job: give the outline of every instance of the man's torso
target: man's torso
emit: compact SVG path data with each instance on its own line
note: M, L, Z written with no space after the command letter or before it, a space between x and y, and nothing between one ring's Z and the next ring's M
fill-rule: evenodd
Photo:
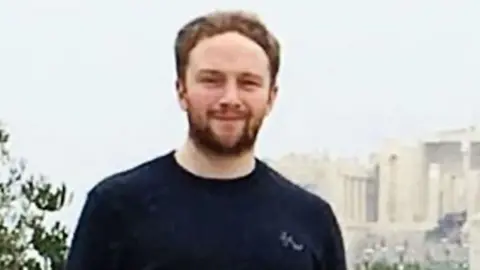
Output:
M304 270L313 269L315 257L312 245L320 243L313 243L308 226L303 226L287 213L281 213L280 209L275 210L261 209L263 205L233 206L230 212L228 208L229 201L227 197L222 200L209 200L205 201L197 200L195 204L178 205L169 210L165 208L153 208L145 212L134 222L128 233L128 251L125 258L137 269L286 269L293 269ZM223 212L217 205L209 205L209 203L225 203ZM245 209L250 208L251 212L232 210L240 208Z
M300 270L323 269L317 266L322 258L322 225L311 220L320 220L313 216L312 205L306 203L297 197L298 191L288 183L275 184L276 179L261 179L253 184L232 183L228 184L191 186L176 174L172 173L159 173L160 179L139 179L139 185L150 186L144 183L156 181L151 194L146 195L133 189L126 204L131 214L127 217L119 262L123 269L154 270L213 269L217 270L256 269L293 269Z

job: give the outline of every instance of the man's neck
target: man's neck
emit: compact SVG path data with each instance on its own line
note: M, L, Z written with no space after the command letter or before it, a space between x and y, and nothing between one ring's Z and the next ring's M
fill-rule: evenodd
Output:
M246 152L238 156L232 157L215 156L210 154L208 154L198 148L191 140L187 140L187 142L179 149L175 153L175 158L180 165L192 173L201 177L222 180L227 180L241 177L247 175L253 171L255 166L255 160L253 151Z

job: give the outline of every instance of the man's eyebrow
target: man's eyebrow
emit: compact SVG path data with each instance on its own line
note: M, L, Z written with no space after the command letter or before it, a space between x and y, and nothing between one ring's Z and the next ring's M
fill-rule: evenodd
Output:
M242 72L240 75L241 77L246 78L252 79L256 80L261 81L263 80L262 76L259 75L251 72Z
M255 80L260 82L264 80L263 79L262 76L252 72L242 72L239 74L241 78L246 79L250 79ZM214 69L210 69L206 68L208 69L201 69L197 72L197 76L210 75L217 76L222 75L224 74L220 71Z
M197 74L202 75L218 75L223 74L220 71L212 69L203 69L199 70Z

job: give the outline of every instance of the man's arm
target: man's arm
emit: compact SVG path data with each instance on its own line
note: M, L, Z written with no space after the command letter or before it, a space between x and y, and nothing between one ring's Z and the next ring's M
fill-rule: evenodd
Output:
M333 270L347 270L345 249L342 235L340 227L337 219L330 205L327 205L326 213L326 217L328 221L326 238L325 242L324 269Z
M95 189L89 192L85 205L82 210L73 238L66 265L66 270L114 270L119 269L117 265L117 260L119 253L120 243L120 229L122 225L119 221L118 215L109 204L109 198L107 198Z

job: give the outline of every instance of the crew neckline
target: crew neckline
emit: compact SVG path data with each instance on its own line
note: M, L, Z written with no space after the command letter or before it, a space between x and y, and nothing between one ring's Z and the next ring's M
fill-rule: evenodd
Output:
M209 186L213 188L222 188L246 186L250 186L256 184L260 181L262 173L265 171L265 167L263 163L259 159L255 158L255 162L254 169L249 173L243 176L232 178L226 179L210 178L198 175L192 172L183 166L176 160L175 155L176 150L172 150L168 155L168 159L173 167L176 168L177 172L183 176L182 178L185 179L194 184L205 186Z

